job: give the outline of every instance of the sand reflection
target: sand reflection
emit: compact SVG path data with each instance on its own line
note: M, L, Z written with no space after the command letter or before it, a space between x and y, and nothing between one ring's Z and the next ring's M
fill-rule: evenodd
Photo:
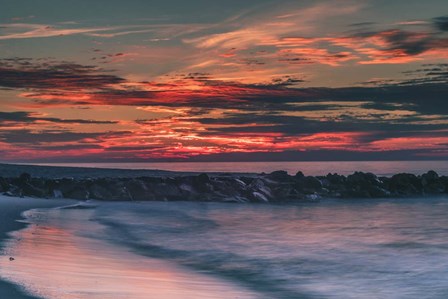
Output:
M202 274L193 272L169 262L143 257L106 242L85 237L78 235L76 230L97 230L101 229L98 224L88 221L90 211L64 211L52 210L48 221L43 221L34 214L33 224L21 231L15 233L15 239L11 241L5 253L0 257L0 277L20 284L31 293L46 298L68 299L83 298L159 298L164 299L195 298L256 298L257 296L249 291L222 280ZM14 256L15 261L9 261L9 256Z

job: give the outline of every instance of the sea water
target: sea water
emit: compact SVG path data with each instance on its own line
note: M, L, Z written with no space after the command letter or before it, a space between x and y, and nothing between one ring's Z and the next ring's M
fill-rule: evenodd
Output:
M448 298L448 197L433 198L373 200L325 200L321 202L291 205L233 204L180 202L88 203L67 208L33 210L26 213L28 228L15 233L0 261L0 277L19 284L32 293L47 298L325 298ZM12 255L17 259L12 262L6 260Z
M114 163L53 163L35 164L39 165L102 168L127 169L153 169L186 172L248 172L259 173L263 172L268 173L278 170L284 170L293 175L300 171L307 175L325 175L332 171L344 175L351 174L356 171L370 172L380 176L391 176L400 172L412 173L417 175L433 170L442 175L448 175L448 160L443 161L320 161L296 162L292 161L282 162L185 162L158 162L148 163L144 162Z

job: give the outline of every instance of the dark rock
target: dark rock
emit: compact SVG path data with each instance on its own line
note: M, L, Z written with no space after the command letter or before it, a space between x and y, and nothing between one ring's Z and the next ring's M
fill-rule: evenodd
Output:
M150 192L148 187L145 183L145 182L139 179L131 179L125 183L125 185L127 189L128 190L132 200L139 201L157 200L156 199L153 193Z
M232 197L227 197L223 198L222 202L237 203L247 203L248 201L248 199L244 197L236 196Z
M367 191L371 198L386 198L390 197L391 193L383 188L378 186L372 185L373 186L369 186L366 191Z
M321 181L315 177L311 176L307 176L305 179L305 184L304 186L306 189L318 191L322 189L323 186L322 185Z
M62 193L64 198L67 198L81 200L88 200L90 196L90 192L88 190L88 186L92 183L89 181L78 181L71 179L62 179L62 180L55 182L55 184L54 188L57 188Z
M313 194L309 194L305 195L305 199L309 201L317 201L321 199L321 196L317 193L311 193Z
M381 183L377 177L377 176L371 173L355 172L354 174L347 176L346 183L353 186L358 186L362 188L367 188L371 186L377 186L381 185Z
M23 195L28 196L34 197L38 197L42 198L46 196L47 194L45 190L38 188L34 186L29 183L24 183L21 187L23 194Z
M445 187L444 189L444 193L448 193L448 177L446 176L441 176L439 179L441 184Z
M255 178L249 177L239 177L238 179L242 181L247 185L251 183L254 179Z
M305 178L305 176L302 171L298 171L295 175L295 178L301 179Z
M57 189L53 189L52 192L53 198L64 198L64 196L62 192L60 191L62 190Z
M111 193L109 188L100 182L95 182L90 186L88 190L90 195L90 198L100 200L112 200L112 193Z
M208 175L204 173L203 173L199 175L198 175L195 180L198 183L207 184L205 183L210 183L210 179Z
M340 175L336 173L333 174L329 173L328 175L327 173L326 179L333 185L340 185L345 184L346 180L346 177L342 175Z
M210 179L208 175L206 174L200 174L199 176L195 177L193 177L192 181L192 185L194 189L201 193L211 192L213 188L212 187Z
M305 176L299 171L295 176L291 176L285 171L275 171L269 174L257 175L209 175L204 173L199 175L182 175L171 177L105 178L79 179L66 178L57 180L31 177L27 172L15 178L6 178L0 177L0 191L7 195L19 197L26 195L36 197L71 198L81 200L91 199L106 200L174 200L241 202L277 202L307 200L316 200L322 197L373 198L394 197L402 197L448 193L448 177L438 175L435 171L430 171L418 177L412 174L401 173L390 177L378 177L371 173L356 172L346 177L336 173L323 176Z
M438 180L439 176L438 175L435 171L431 170L426 173L422 175L422 184L425 185L429 184L434 183Z
M132 196L128 191L123 181L115 179L98 179L93 182L90 186L89 190L90 196L93 199L114 201L127 200L132 200Z
M160 200L169 200L171 201L186 200L182 191L177 185L174 180L173 181L163 182L151 182L147 183L147 186L149 191L154 194L155 199Z
M31 179L31 175L28 173L23 173L19 176L19 180L22 182L26 183L30 181Z
M271 199L273 198L272 191L270 187L268 185L263 179L259 178L257 179L256 179L248 186L249 194L248 194L251 201L260 202L267 202Z
M268 178L275 181L283 182L287 182L291 180L291 176L285 171L281 170L277 171L274 171L267 175L267 179Z
M268 203L269 201L269 200L266 196L265 194L264 194L256 191L252 193L253 197L254 200L252 201L259 202L263 202Z
M6 179L2 177L0 177L0 192L6 192L9 188L9 184L7 180L8 179Z
M320 177L318 178L321 183L323 188L331 188L332 185L330 181L325 177Z
M401 173L393 176L388 180L388 184L389 190L393 193L397 195L415 195L422 194L422 184L419 178L412 174Z
M4 192L4 195L14 197L24 197L22 189L15 185L10 185L10 186L6 192Z
M424 192L428 194L436 194L445 193L446 189L446 183L443 177L439 177L439 176L436 172L431 170L421 176L421 181L423 188Z
M90 198L90 194L88 190L84 188L78 190L74 190L63 195L66 198L81 200L87 200Z
M243 181L237 178L224 178L220 180L216 179L215 179L211 181L213 191L214 193L221 194L223 198L224 197L243 197L243 195L248 189L248 185Z

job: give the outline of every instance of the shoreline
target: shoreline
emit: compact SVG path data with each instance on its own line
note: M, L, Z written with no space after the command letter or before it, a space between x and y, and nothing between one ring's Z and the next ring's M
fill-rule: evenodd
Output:
M81 200L128 201L195 201L249 203L249 202L268 203L314 201L325 198L395 198L448 195L448 176L439 176L436 172L431 170L420 175L405 173L398 173L390 177L378 176L372 173L356 172L346 176L331 172L325 176L306 176L300 170L293 176L281 170L268 173L204 173L176 172L153 170L134 170L87 168L81 168L0 164L0 192L6 195L18 197L25 196L40 198L67 198Z
M70 202L68 199L60 200L54 200L30 198L22 198L8 197L0 194L0 250L2 253L2 258L9 259L9 256L3 255L7 241L11 239L9 234L13 232L23 230L29 225L18 220L23 220L22 213L28 210L36 208L49 208L61 206ZM14 284L8 281L2 280L0 277L0 298L29 299L40 299L37 297L27 294L20 285Z
M98 222L91 221L93 209L85 209L67 205L67 200L57 205L32 207L45 210L30 211L26 218L30 224L14 232L11 242L5 242L10 253L1 257L0 264L0 275L17 284L6 283L12 289L17 289L17 292L2 293L3 285L0 284L0 297L9 299L70 298L153 298L226 298L231 297L249 299L259 298L255 292L238 283L228 279L199 272L171 261L143 256L125 246L120 246L100 238L92 238L89 234L102 234L103 225ZM6 198L15 201L25 200L38 201L42 205L41 200L14 198ZM15 261L8 261L9 256L15 256ZM50 208L64 206L61 210ZM88 232L87 237L78 232Z

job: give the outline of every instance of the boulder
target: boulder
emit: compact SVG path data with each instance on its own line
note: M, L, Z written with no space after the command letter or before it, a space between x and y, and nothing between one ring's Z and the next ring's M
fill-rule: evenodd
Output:
M397 195L415 195L422 194L422 184L420 179L413 174L401 173L393 176L389 179L387 183L388 183L389 191Z
M129 192L125 185L126 179L115 179L104 178L100 179L93 180L88 189L91 198L94 199L110 201L132 200L132 197Z
M376 198L387 198L391 196L391 193L387 190L379 186L373 185L371 186L369 186L366 191L368 192L369 196L369 197Z
M291 181L292 177L285 171L281 170L277 171L272 172L266 176L268 178L275 181L282 182L287 182Z
M27 183L22 184L21 188L24 196L36 197L41 198L46 197L47 193L46 190L44 190L34 186L31 184L27 182Z
M201 174L196 177L195 176L195 180L198 184L199 183L203 184L210 183L210 179L208 175L205 173L203 173Z
M18 178L20 182L27 183L31 180L31 175L28 173L23 173L18 177L20 178Z
M345 184L346 180L346 177L342 175L340 175L336 173L333 174L329 173L328 175L327 173L326 179L333 185L340 185Z
M272 191L271 189L266 183L263 179L259 178L253 181L248 187L248 189L251 195L257 200L265 201L266 200L268 201L273 198ZM255 194L259 194L263 195L262 198L261 196Z
M422 184L423 186L435 183L438 181L439 177L437 173L435 171L431 170L421 176L422 178Z
M231 197L225 197L221 200L222 202L237 203L247 203L249 200L245 197L237 196L233 196Z
M62 192L58 189L55 189L51 192L53 192L53 198L64 198L64 196Z
M161 182L153 182L147 183L148 189L151 193L153 193L156 200L166 200L171 201L186 200L186 199L182 191L177 185L174 180L173 181ZM193 198L190 199L194 200Z
M7 191L6 190L3 194L7 196L16 197L24 197L22 189L15 185L10 185L10 186Z
M212 192L213 190L209 176L206 174L201 174L197 176L192 178L192 185L199 193L203 193Z
M378 186L382 184L379 180L375 174L371 173L356 172L346 177L346 184L354 186L358 186L362 188L367 188L371 186Z
M90 198L90 194L88 190L83 186L79 189L75 189L65 193L63 193L64 197L67 198L81 200L87 200Z
M148 187L143 180L139 179L131 179L125 183L125 185L130 195L131 199L137 201L141 201L156 200L153 193L150 192Z
M8 180L2 177L0 177L0 192L4 192L8 191L9 187L10 189L10 185L8 181Z
M268 198L262 193L258 192L253 192L252 194L255 202L262 202L266 203L269 202Z
M301 179L305 178L305 176L302 171L298 171L295 175L296 180L297 179Z
M305 176L304 187L305 189L317 191L321 190L323 186L321 181L315 177L311 176L307 176L306 178Z

